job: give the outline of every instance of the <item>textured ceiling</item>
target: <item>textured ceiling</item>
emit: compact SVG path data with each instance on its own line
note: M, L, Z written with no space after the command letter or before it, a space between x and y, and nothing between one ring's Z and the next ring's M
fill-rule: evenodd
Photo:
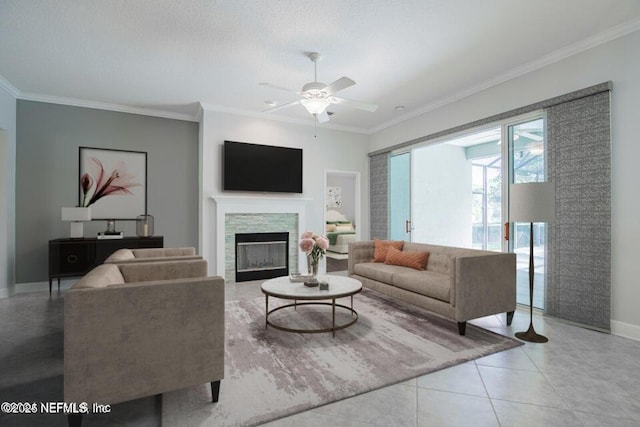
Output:
M188 1L164 0L1 0L0 5L0 74L27 99L56 97L136 107L196 116L199 101L209 108L254 115L267 108L266 99L284 103L296 100L296 95L257 85L264 81L298 90L313 78L313 65L303 53L316 50L324 56L318 66L318 80L329 83L346 74L358 83L340 93L343 97L380 104L375 114L333 105L330 125L362 131L375 130L429 108L504 79L588 45L640 28L640 0L405 0L323 0L210 0ZM271 114L290 120L313 121L300 105ZM403 112L394 111L396 105L406 106Z

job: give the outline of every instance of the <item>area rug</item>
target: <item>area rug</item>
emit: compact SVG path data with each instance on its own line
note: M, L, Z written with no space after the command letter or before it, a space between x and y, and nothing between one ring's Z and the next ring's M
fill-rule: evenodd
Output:
M265 330L265 298L240 301L228 301L226 305L226 336L225 377L221 384L219 403L212 404L210 390L207 384L164 394L162 402L162 426L247 426L256 425L423 375L441 369L521 345L518 341L469 324L465 336L458 335L456 322L433 314L417 307L394 300L374 291L366 289L354 296L354 308L359 314L358 322L336 333L308 334L289 333L271 328ZM270 316L270 321L296 328L318 328L331 323L331 307L304 306L294 309L282 309ZM351 315L347 309L336 312L336 324L346 323ZM270 308L275 307L278 300L270 297ZM349 298L338 300L348 306Z

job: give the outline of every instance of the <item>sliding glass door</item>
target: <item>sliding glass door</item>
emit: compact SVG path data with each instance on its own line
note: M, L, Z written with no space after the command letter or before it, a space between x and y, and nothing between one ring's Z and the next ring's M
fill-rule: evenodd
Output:
M509 183L541 182L546 181L545 161L544 118L538 118L532 120L508 126L509 152ZM529 281L530 223L513 223L511 235L509 242L509 250L517 254L517 302L524 304L529 304ZM545 248L546 228L544 223L534 223L533 232L534 252L535 290L533 302L534 307L544 309L545 281Z
M411 180L411 152L405 152L390 156L389 171L389 238L393 240L398 240L411 241Z
M545 181L545 126L542 112L491 126L462 135L422 146L416 146L409 151L395 154L390 157L389 172L389 237L394 240L401 240L495 251L511 251L517 253L517 302L527 304L529 300L528 282L529 224L511 224L508 218L508 184ZM534 224L534 253L536 289L534 296L534 307L544 307L545 224Z
M502 185L501 130L499 126L490 128L413 149L411 206L414 230L412 234L414 241L450 246L473 248L499 251L503 250L501 239L502 207Z

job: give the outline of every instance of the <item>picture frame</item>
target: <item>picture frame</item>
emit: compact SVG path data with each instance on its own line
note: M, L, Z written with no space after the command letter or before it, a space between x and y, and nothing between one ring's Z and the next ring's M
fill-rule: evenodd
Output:
M79 176L78 207L84 207L91 206L92 220L135 220L138 215L147 214L147 152L87 147L79 147Z

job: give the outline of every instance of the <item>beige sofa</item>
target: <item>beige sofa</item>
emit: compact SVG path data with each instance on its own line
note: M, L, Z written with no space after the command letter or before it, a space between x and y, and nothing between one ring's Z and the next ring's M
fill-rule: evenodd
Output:
M183 260L185 261L121 264L103 264L93 269L67 291L64 300L64 401L69 402L93 402L111 404L179 389L198 384L211 383L213 402L218 400L220 381L224 375L224 314L225 310L224 281L222 277L207 277L207 265L205 260ZM81 425L81 415L70 415L69 425Z
M119 249L109 256L104 263L114 263L121 264L125 263L142 262L177 261L195 259L202 259L202 257L197 255L194 247L179 247L175 248L154 248L132 249Z
M416 305L457 321L460 335L465 335L466 321L473 319L503 312L507 312L507 324L511 324L516 305L516 256L512 253L501 253L417 243L404 243L402 252L428 251L429 255L426 270L422 271L406 267L373 262L374 252L374 241L351 243L349 249L348 272L350 277L360 280L364 286Z

